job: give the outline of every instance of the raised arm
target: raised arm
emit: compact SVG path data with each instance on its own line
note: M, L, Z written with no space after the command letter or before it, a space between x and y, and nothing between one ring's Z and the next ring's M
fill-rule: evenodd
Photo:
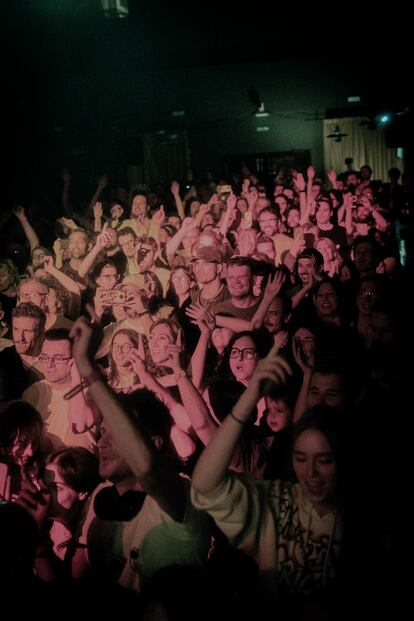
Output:
M89 353L93 330L91 324L84 318L79 318L72 327L70 335L73 340L73 355L81 375L89 378L90 386L89 391L95 402L99 406L104 422L115 441L122 455L141 484L145 492L155 499L159 506L171 516L175 521L183 521L185 512L185 498L183 484L178 475L173 472L157 450L152 440L138 422L133 423L113 392L93 367L92 359Z
M52 256L46 256L44 262L44 270L49 274L55 278L61 285L71 293L80 296L81 294L81 290L78 283L66 274L61 271L55 267L54 262Z
M291 370L287 362L277 355L278 346L274 345L267 356L258 363L248 386L232 410L215 433L209 444L205 448L197 463L193 474L192 483L195 490L200 493L207 494L217 489L222 482L232 459L233 454L240 439L245 425L248 421L258 401L265 392L267 382L272 382L278 384L284 383Z
M80 277L83 278L88 274L94 263L99 254L110 244L110 238L106 232L107 226L108 226L106 222L103 227L102 231L97 238L96 243L82 261L77 271Z
M262 300L256 312L250 321L249 330L254 330L260 328L263 324L264 319L271 304L274 299L278 295L285 280L285 274L279 270L277 270L274 275L270 275L266 284Z
M170 263L172 262L184 237L191 229L195 228L196 224L194 219L190 217L186 217L183 221L181 227L173 237L167 241L166 246L166 252L167 258Z
M28 219L22 206L18 206L12 210L19 221L22 227L26 237L29 243L31 252L40 245L39 239L36 233Z
M178 215L179 215L182 221L186 216L185 217L184 205L179 193L180 187L179 183L177 181L173 181L171 185L171 191L173 195Z

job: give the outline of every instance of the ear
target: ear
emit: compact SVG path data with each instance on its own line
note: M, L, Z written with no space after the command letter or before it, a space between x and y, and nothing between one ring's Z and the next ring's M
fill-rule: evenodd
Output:
M151 437L154 444L158 451L161 450L161 449L163 445L163 440L161 436L157 435Z
M4 317L4 311L2 308L0 311L0 321L2 321Z
M223 263L218 263L217 266L217 273L220 274L223 268Z
M86 500L89 494L87 493L89 492L82 492L78 493L78 500L82 501Z
M284 324L287 324L290 320L292 316L293 315L289 312L285 317L284 320Z

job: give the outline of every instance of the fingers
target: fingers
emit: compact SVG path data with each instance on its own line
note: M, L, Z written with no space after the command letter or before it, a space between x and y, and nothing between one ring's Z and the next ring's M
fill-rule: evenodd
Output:
M137 352L140 358L144 361L145 359L145 351L143 337L142 333L138 333L138 348Z
M89 303L86 304L86 309L91 318L91 323L99 324L100 323L100 319L96 313L94 307Z
M182 347L182 333L181 329L179 329L177 334L176 343L177 348L181 351Z

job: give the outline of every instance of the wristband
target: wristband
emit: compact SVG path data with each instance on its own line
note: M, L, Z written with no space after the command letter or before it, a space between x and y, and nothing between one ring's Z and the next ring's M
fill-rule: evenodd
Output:
M90 387L94 383L98 381L103 381L103 376L98 370L94 369L92 372L85 376L81 376L81 382L75 386L62 396L65 401L69 400L75 396L85 388Z
M304 189L303 190L299 190L299 193L303 193L307 191Z
M241 425L245 425L246 423L246 421L243 421L235 416L232 411L230 411L230 415L235 421Z
M99 381L103 381L103 377L99 370L94 369L92 372L87 375L81 377L81 383L83 387L89 387L94 383Z

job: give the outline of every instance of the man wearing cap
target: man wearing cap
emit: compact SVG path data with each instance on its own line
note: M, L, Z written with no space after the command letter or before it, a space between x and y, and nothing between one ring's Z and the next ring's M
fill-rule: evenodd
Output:
M192 269L198 288L199 289L192 293L192 303L199 303L204 309L229 299L230 295L226 285L221 281L220 276L223 264L221 250L209 241L202 238L193 245Z

